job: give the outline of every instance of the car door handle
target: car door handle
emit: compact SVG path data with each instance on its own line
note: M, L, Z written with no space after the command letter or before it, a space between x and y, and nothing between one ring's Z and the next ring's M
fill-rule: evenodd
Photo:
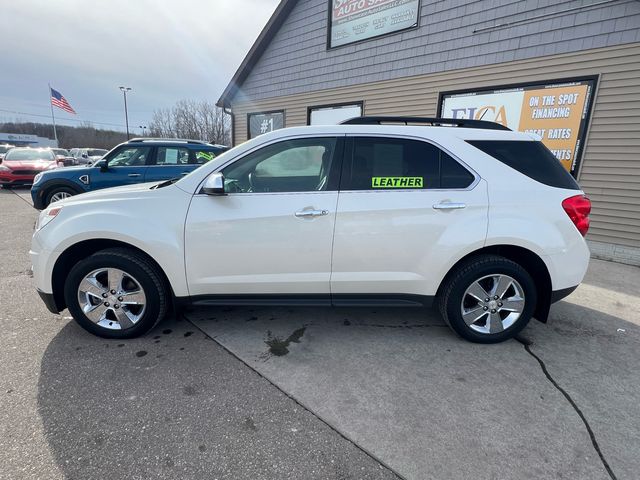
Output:
M324 216L328 215L328 210L303 210L295 213L295 216L299 218L307 218L311 217Z
M139 177L142 175L139 173L131 173L127 175L129 176L127 177L133 177L131 178Z
M462 209L466 208L466 204L462 203L448 202L442 202L440 203L432 205L434 209L439 210L447 210Z

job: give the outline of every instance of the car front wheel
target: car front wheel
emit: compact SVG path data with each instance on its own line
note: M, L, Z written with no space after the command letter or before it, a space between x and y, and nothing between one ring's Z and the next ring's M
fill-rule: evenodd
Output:
M100 251L77 263L69 273L64 289L66 304L73 318L86 330L96 335L106 338L134 338L147 332L163 318L166 312L168 301L167 290L162 275L153 263L135 251L119 248L113 248Z
M71 188L64 186L59 187L55 187L47 193L46 198L46 203L45 207L54 202L62 200L68 198L77 194L77 192Z
M443 317L452 329L462 337L475 343L497 343L513 337L525 327L533 315L537 299L535 283L529 274L519 264L498 255L483 255L468 260L449 276L441 291L439 298L439 308Z

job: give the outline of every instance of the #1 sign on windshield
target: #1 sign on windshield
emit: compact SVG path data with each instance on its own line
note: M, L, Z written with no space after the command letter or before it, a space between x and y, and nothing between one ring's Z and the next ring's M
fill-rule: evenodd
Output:
M591 101L595 80L589 79L555 83L525 85L513 88L451 93L442 93L441 98L441 116L447 118L486 120L502 124L512 130L537 134L568 171L576 176L589 118Z
M336 47L402 30L416 26L418 22L419 0L333 0L331 5L330 40L330 48Z

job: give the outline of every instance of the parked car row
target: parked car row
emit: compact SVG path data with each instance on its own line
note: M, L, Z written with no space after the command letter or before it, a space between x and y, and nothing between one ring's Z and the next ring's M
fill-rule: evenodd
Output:
M31 194L35 208L44 209L51 203L78 194L110 187L156 181L161 181L184 176L228 149L224 146L209 144L205 142L190 140L142 139L131 140L116 147L90 166L65 168L38 174L33 180ZM94 153L89 148L87 153Z
M32 184L35 176L40 173L45 171L54 169L58 167L57 157L51 149L46 148L12 147L4 155L0 164L0 184L5 188L9 188L13 186Z
M72 149L75 157L68 150L55 148L39 148L7 146L5 162L0 157L0 184L5 188L21 185L32 185L32 196L35 206L40 209L46 207L49 203L81 193L103 188L152 181L161 181L185 175L225 151L228 147L191 140L134 139L116 147L110 151L99 149Z

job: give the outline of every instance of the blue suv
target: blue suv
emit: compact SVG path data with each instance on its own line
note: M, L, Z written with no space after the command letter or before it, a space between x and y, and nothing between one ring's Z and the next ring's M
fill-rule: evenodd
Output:
M91 166L61 168L41 173L35 177L31 192L34 207L41 210L47 207L52 202L82 193L105 188L131 184L167 180L185 175L229 149L226 147L193 140L157 139L142 138L131 140L116 147Z

